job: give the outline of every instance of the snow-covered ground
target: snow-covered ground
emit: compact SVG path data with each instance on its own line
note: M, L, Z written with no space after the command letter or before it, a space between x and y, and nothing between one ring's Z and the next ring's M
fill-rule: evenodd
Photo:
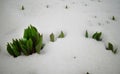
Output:
M0 0L0 74L85 74L88 72L91 74L120 74L120 37L119 39L120 33L120 0ZM39 31L39 32L43 34L44 38L45 48L41 51L41 55L36 53L32 55L28 56L23 55L16 58L14 58L7 53L6 48L6 43L12 41L12 38L22 38L24 29L28 27L31 24L36 27ZM85 38L85 33L86 29L89 33L89 36L92 36L96 31L101 32L102 32L102 41L97 41L89 37L90 38ZM61 39L56 38L56 42L50 42L49 37L49 35L53 32L55 35L57 37L61 30L66 34L65 38ZM118 54L114 54L110 51L108 51L104 48L107 46L108 42L111 42L116 47L114 48L118 48ZM113 16L115 16L115 20L111 20ZM21 10L22 5L23 5L25 9Z

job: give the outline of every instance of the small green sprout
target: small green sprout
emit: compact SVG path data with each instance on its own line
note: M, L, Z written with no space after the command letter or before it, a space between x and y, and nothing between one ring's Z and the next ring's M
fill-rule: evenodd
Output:
M86 74L90 74L88 71Z
M14 42L12 43L7 43L7 50L9 54L15 57L19 56L20 54L21 56L21 53L19 49L18 50L19 44L17 39L12 41Z
M53 38L55 38L53 33L51 33L50 36L50 41L53 42L56 40Z
M114 21L115 20L115 16L112 16L112 20Z
M88 31L86 29L85 37L88 38Z
M25 9L23 5L22 6L21 10L24 10Z
M66 4L65 9L68 9L68 6Z
M107 46L106 50L111 50L115 55L117 53L117 49L114 50L113 44L109 42L108 44L108 48Z
M58 37L59 38L64 38L65 36L62 30L60 34Z
M97 33L99 32L97 32L93 34L92 38L98 41L99 41L103 40L101 38L102 32Z

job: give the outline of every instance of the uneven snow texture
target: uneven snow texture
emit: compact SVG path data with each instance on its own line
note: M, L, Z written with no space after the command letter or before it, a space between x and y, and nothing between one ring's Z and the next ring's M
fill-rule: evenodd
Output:
M88 72L91 74L120 74L120 41L120 8L120 0L0 0L0 74L85 74ZM30 25L31 24L37 28L42 35L43 33L45 46L44 48L41 52L41 54L36 53L32 55L28 56L20 56L16 58L14 58L7 53L6 48L6 43L12 41L12 38L22 38L23 32L25 28ZM115 47L115 48L118 48L118 54L114 54L110 51L108 51L104 48L106 48L108 42L112 42ZM96 31L101 32L102 32L102 41L97 41L91 38L91 37ZM49 37L49 36L52 32L54 33L56 37L56 41L54 42L50 42ZM57 37L61 31L62 30L65 34L65 38L61 39ZM89 38L85 38L85 33L86 29L88 32L90 37ZM115 16L115 20L111 20L113 16ZM25 9L21 10L22 5L23 5Z

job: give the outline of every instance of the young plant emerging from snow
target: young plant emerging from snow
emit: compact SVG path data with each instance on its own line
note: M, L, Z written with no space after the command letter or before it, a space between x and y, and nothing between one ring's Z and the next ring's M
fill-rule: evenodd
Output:
M58 37L59 38L64 38L65 36L62 30L60 34Z
M113 22L115 19L114 15L112 18Z
M86 74L90 74L88 71Z
M53 38L55 38L53 33L51 33L50 36L50 41L53 42L56 40Z
M34 26L30 25L27 29L24 30L24 35L22 39L17 39L19 40L15 39L14 41L14 38L12 43L8 43L7 46L7 50L9 54L15 57L17 57L21 55L21 54L28 55L29 55L36 52L39 53L40 53L40 51L43 47L44 46L43 43L43 36L39 34L37 30Z
M65 9L68 9L68 6L66 4Z
M107 46L106 50L111 50L115 55L117 53L117 49L114 50L113 44L109 42L108 44L108 48Z
M22 10L24 10L25 9L23 5L21 9Z
M98 41L99 41L103 40L101 38L102 32L97 33L99 32L97 32L93 34L92 38Z
M88 38L88 31L86 29L85 37Z

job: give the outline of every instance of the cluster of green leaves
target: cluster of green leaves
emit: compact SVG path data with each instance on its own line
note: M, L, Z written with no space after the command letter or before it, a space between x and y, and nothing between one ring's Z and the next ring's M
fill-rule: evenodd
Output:
M93 34L92 38L98 41L99 41L103 40L101 38L102 32L97 33L99 32L97 32Z
M50 35L50 41L53 42L55 41L55 36L52 32ZM62 30L60 34L59 34L58 38L64 38L65 36L65 35Z
M15 39L14 41L14 38L12 43L8 43L7 46L7 50L9 54L15 57L22 55L20 54L29 55L36 52L39 53L40 53L40 51L43 47L44 46L43 43L43 36L39 34L37 30L34 26L30 25L27 29L24 30L24 35L22 39L17 39L19 40Z
M102 32L97 32L93 34L92 37L94 39L98 41L99 41L103 40L101 38ZM88 35L88 31L86 29L85 37L88 38L89 36Z
M106 50L111 50L115 55L117 53L117 49L114 49L113 44L109 42L108 44L108 48L107 46Z

